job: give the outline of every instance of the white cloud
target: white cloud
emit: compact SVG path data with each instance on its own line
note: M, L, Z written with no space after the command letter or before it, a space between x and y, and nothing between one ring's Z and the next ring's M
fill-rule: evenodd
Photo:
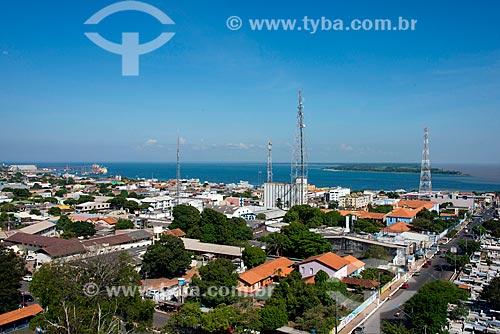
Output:
M247 150L254 147L254 146L255 145L251 144L240 143L242 142L234 144L235 143L230 143L226 144L226 147L237 149Z
M342 151L352 151L353 149L353 147L349 145L345 144L341 144L341 146L340 147Z
M144 146L154 146L158 144L158 140L154 139L149 139L145 142Z

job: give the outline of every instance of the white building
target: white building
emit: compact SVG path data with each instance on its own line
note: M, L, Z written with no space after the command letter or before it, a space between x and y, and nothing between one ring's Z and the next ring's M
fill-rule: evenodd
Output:
M171 209L172 205L173 198L169 196L158 196L156 197L148 197L141 200L142 205L143 204L147 204L152 208L155 210L167 210Z
M329 190L327 194L328 198L325 198L327 202L328 201L338 201L340 197L346 196L346 195L350 194L350 188L336 187L329 189Z
M84 202L86 203L78 204L76 207L78 210L83 212L95 210L106 210L110 208L110 203L96 202Z
M295 205L306 204L307 202L308 191L307 190L307 179L297 179L297 183L293 187L291 183L279 183L275 182L271 183L264 183L264 207L269 208L276 208L280 207L284 209L287 209ZM302 188L302 199L301 196L301 186Z

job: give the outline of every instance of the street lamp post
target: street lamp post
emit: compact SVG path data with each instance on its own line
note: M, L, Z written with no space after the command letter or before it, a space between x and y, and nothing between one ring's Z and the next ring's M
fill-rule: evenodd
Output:
M456 262L457 252L457 248L455 247L451 247L450 250L450 252L454 254L454 276L456 273Z

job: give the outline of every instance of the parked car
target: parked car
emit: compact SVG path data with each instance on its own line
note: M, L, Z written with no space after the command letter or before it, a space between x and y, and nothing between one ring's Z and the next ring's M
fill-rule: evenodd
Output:
M35 259L35 257L31 255L27 255L25 258L26 261L34 261Z
M144 297L147 298L153 298L160 293L159 292L158 290L147 290Z
M32 281L33 278L32 275L26 275L22 277L22 280L25 281L29 282Z
M401 287L401 289L408 289L409 287L410 286L406 283L404 283Z
M365 332L365 327L363 326L358 326L360 327L356 327L353 332L355 334L364 334Z
M430 267L430 264L427 262L423 264L423 268L427 268Z
M418 271L414 273L413 276L419 276L422 274L420 273L422 272Z

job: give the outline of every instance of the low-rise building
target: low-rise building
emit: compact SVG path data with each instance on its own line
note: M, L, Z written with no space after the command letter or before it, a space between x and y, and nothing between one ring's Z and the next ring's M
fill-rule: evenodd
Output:
M288 276L293 270L292 266L294 262L284 257L270 260L260 265L246 271L240 274L238 279L239 283L238 290L247 293L252 293L278 280L279 278Z
M338 202L338 204L339 208L350 209L358 209L362 208L367 207L371 200L372 196L368 194L352 193L345 196L339 197Z
M95 210L96 211L105 210L109 210L110 208L110 203L102 202L84 202L86 203L77 204L76 206L77 210L81 211L82 212L86 212Z
M313 256L298 263L299 272L300 272L303 278L316 275L318 271L322 270L327 273L330 278L340 278L348 276L348 266L349 262L343 258L331 252L329 252L324 254Z

